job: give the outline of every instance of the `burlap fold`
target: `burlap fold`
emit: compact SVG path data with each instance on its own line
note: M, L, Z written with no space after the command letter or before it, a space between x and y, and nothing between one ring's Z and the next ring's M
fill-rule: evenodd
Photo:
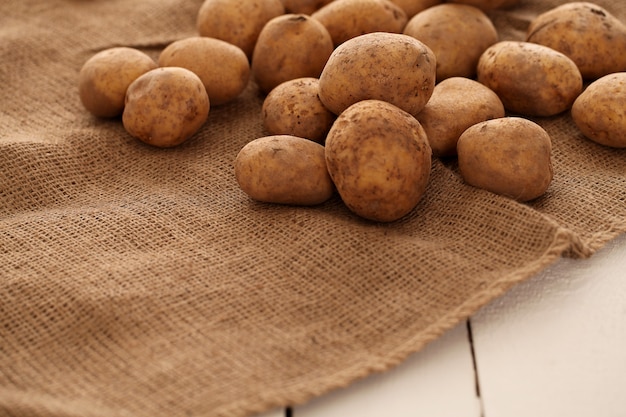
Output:
M77 92L77 74L85 60L101 49L119 45L138 47L154 56L171 41L196 34L194 20L201 1L161 0L4 0L0 10L0 416L85 417L242 416L280 406L293 405L399 363L485 304L562 256L587 257L626 229L626 153L591 143L576 130L568 114L537 120L553 137L555 178L546 196L525 205L464 185L452 161L435 161L426 196L409 216L390 224L375 224L352 215L337 197L320 206L305 208L254 203L236 185L231 162L243 144L264 134L260 117L262 98L253 83L237 101L212 109L207 124L191 140L174 149L154 149L128 136L118 120L97 120L81 107ZM516 9L492 15L503 38L520 39L530 18L560 1L528 0ZM597 0L599 4L626 20L626 3Z

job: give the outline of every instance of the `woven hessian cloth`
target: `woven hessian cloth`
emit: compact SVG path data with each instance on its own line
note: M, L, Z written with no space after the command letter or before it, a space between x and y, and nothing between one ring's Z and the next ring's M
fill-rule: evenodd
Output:
M626 229L626 150L604 148L582 137L567 114L537 120L553 139L554 180L544 197L524 205L463 184L453 162L434 161L427 194L409 216L387 225L359 219L336 196L321 206L307 208L254 203L237 187L232 162L244 143L264 135L260 111L262 99L253 82L235 102L212 109L206 125L186 143L173 149L156 149L131 138L124 130L120 119L100 120L88 114L79 101L76 78L83 63L98 50L120 45L140 48L155 57L169 42L196 34L195 19L201 0L2 0L0 12L0 416L83 417L242 416L303 402L366 376L393 367L517 283L533 275L562 256L588 257ZM503 39L521 39L530 19L560 1L526 0L517 9L492 15ZM600 0L596 2L626 21L626 3Z

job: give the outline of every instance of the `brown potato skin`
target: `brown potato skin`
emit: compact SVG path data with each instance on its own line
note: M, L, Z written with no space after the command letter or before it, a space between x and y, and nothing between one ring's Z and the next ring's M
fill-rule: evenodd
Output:
M408 113L389 103L378 100L365 100L352 105L339 116L327 136L325 149L326 161L330 175L343 201L352 212L366 219L381 222L390 222L400 219L414 209L426 191L430 175L431 165L431 150L425 134L418 121Z
M204 0L198 11L196 19L196 28L200 36L212 37L226 41L235 45L242 49L248 58L251 59L255 44L262 29L269 20L285 13L285 9L281 0Z
M571 110L572 119L576 125L585 136L595 142L612 148L626 148L626 71L607 75L591 83L581 94L574 103Z
M301 14L286 14L275 18L268 22L260 33L254 50L251 67L254 78L262 92L267 93L282 82L303 77L319 77L334 48L330 35L326 29L321 23L307 15Z
M377 32L401 33L408 20L405 12L399 6L388 0L336 0L314 12L311 16L323 24L331 35L335 47L350 39L363 34Z
M182 67L190 70L200 77L208 94L212 106L222 105L234 99L241 94L246 87L250 78L250 65L246 55L239 47L218 39L198 36L186 38L170 43L159 55L158 63L160 67L171 66Z
M456 76L471 78L475 76L477 63L483 52L498 41L498 34L495 27L489 17L483 11L473 6L447 3L431 7L419 13L410 19L403 31L404 34L411 36L425 43L435 54L437 61L437 81Z
M507 110L513 113L526 116L553 116L570 109L577 96L582 92L583 84L582 76L575 63L569 58L563 54L545 46L527 42L515 41L501 41L489 47L481 56L477 66L477 80L491 89L498 95Z
M349 106L361 100L374 99L386 101L414 115L420 112L432 94L436 79L436 58L431 49L417 39L401 34L377 32L359 36L345 42L334 50L320 76L320 99L329 110L338 115Z
M395 4L399 6L406 14L408 19L412 18L416 14L430 7L443 3L443 0L390 0Z
M593 80L611 73L626 71L626 25L605 9L593 3L585 2L572 2L558 6L536 17L529 25L526 37L527 41L547 46L564 54L575 62L584 78L588 80Z
M127 47L115 47L98 52L87 60L83 65L79 73L78 80L79 97L85 109L95 116L105 118L112 118L122 114L124 107L124 102L127 88L139 76L157 67L157 63L148 55L136 49Z
M497 94L482 84L472 79L461 77L453 77L445 80L436 85L432 96L422 111L416 116L427 135L434 157L448 157L455 156L457 151L457 142L461 134L468 128L480 122L505 116L505 109Z
M325 161L324 146L310 140L289 135L273 135L255 139L244 146L239 152L234 162L235 177L240 188L253 200L270 203L307 206L320 204L328 200L333 194L335 189L327 170Z
M333 0L282 0L286 13L302 14L306 14L310 15Z
M130 135L150 145L158 147L172 147L181 144L194 134L207 120L210 107L209 97L199 77L191 71L181 67L164 67L152 70L139 77L129 86L126 96L126 102L122 118L123 126Z
M522 0L448 0L449 3L453 3L470 5L479 8L484 11L490 11L498 9L505 9L513 7L519 4Z
M459 172L467 184L523 202L538 198L546 192L552 181L553 173L551 158L551 139L547 132L537 124L527 119L516 117L506 117L482 122L468 128L459 138L457 146Z
M270 135L291 135L305 138L322 144L336 117L336 116L325 107L318 96L319 86L319 79L310 77L305 77L284 82L273 89L264 100L262 108L263 126Z

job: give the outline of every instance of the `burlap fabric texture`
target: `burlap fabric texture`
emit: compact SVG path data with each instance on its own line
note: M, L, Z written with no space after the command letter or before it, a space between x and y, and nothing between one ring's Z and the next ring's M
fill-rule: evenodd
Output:
M526 205L464 185L452 163L435 162L426 196L409 216L391 224L377 224L355 217L337 197L318 207L304 208L253 203L236 185L232 164L237 151L247 142L264 134L260 117L261 98L253 83L238 100L213 110L201 131L182 146L168 150L149 147L126 135L120 120L98 120L83 110L77 95L77 71L97 50L120 45L136 47L156 56L169 42L195 34L195 18L201 0L3 0L0 11L0 416L108 417L243 416L280 406L298 404L373 373L396 365L515 284L533 275L561 256L587 257L626 229L626 152L592 144L577 131L568 115L536 120L553 136L555 178L546 196ZM517 9L492 15L504 39L520 39L531 17L559 3L553 0L527 0ZM626 21L626 3L598 0L599 4Z

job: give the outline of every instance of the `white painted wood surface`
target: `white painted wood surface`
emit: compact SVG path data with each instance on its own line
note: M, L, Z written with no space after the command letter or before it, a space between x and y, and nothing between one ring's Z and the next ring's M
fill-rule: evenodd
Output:
M276 410L261 417L332 417L356 415L363 417L411 416L462 417L626 417L626 235L622 235L587 260L563 259L484 307L470 319L473 344L470 345L466 324L462 323L394 369L382 374L373 375L344 389L333 392L292 410ZM476 363L476 373L472 361L472 346ZM475 376L480 390L477 396Z

